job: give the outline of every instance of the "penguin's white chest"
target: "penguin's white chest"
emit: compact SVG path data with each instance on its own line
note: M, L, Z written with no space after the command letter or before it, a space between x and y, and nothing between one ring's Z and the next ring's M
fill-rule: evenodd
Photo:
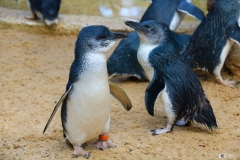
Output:
M137 57L139 62L143 68L149 80L151 81L154 75L154 70L150 63L149 62L149 58L148 58L150 53L153 49L157 47L157 45L152 45L144 44L140 43L137 54Z
M167 86L165 86L165 88L159 93L158 98L160 98L160 100L162 104L167 115L169 123L170 122L174 122L175 116L175 114L173 110L173 106L171 100L167 91Z
M220 55L220 61L219 63L215 68L213 72L215 74L213 75L220 76L220 73L223 66L226 58L228 54L230 49L234 42L230 39L229 38L226 42L225 46L224 46L222 51Z
M65 123L66 133L65 133L69 141L74 145L80 145L84 143L92 140L96 138L105 131L108 131L109 127L110 117L110 94L105 56L100 54L90 54L86 59L85 67L83 67L83 70L79 77L79 80L73 84L73 88L68 97L67 104L67 122Z

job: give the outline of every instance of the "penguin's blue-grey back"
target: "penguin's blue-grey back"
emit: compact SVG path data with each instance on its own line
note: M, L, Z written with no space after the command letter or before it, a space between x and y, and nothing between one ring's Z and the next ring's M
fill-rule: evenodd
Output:
M42 9L43 19L52 20L56 19L57 17L58 19L58 13L60 8L61 0L41 0L43 1L42 5Z
M128 76L134 76L142 80L147 80L145 76L143 68L141 66L137 60L137 49L139 46L140 41L138 36L137 32L132 32L129 34L129 38L122 40L108 60L107 63L108 67L108 71L109 75L115 74L119 74L124 76L125 73L128 73Z
M217 128L216 120L210 103L205 94L200 82L197 77L189 66L180 55L173 37L167 29L164 37L165 37L161 44L152 51L149 56L149 61L154 69L156 74L164 80L167 90L166 90L171 100L173 106L173 110L176 116L177 114L176 120L180 120L182 118L197 122L206 125L210 129Z
M37 11L42 13L42 8L41 8L43 0L27 0L30 2L29 6L30 4L30 9L33 11Z
M202 21L193 34L186 49L183 54L183 55L188 64L189 63L192 68L198 67L207 69L211 74L214 69L220 62L220 54L227 41L228 37L227 33L232 24L234 24L234 20L236 23L239 16L239 5L237 0L216 0L211 9L207 15Z
M153 1L152 3L146 11L140 21L141 22L148 21L146 20L151 20L160 21L168 25L169 26L171 22L172 18L174 15L174 13L180 1L181 0L151 0Z

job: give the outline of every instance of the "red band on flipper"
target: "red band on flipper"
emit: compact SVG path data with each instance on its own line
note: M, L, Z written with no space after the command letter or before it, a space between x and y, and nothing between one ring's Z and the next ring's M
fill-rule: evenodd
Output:
M104 134L106 135L99 135L99 140L104 141L108 140L108 134Z

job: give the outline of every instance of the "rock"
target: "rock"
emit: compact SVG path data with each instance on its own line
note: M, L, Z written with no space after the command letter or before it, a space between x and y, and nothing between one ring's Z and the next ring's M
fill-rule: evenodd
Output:
M235 75L240 76L240 45L239 45L235 43L229 53L229 55L226 60L225 62L225 66Z

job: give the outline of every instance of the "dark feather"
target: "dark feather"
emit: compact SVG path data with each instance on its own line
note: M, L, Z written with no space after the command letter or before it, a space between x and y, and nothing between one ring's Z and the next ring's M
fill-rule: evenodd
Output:
M145 94L145 105L147 110L150 115L154 116L154 109L155 101L156 101L159 94L164 88L165 87L165 83L163 77L156 72L158 71L154 71L154 76L147 88Z
M227 1L229 0L217 0L213 5L207 16L202 21L192 36L183 55L185 60L187 61L192 68L204 68L212 74L213 71L220 62L220 58L223 48L225 45L228 38L228 29L236 23L239 16L239 5L237 0Z
M114 75L127 76L134 76L140 79L141 80L147 80L147 78L143 69L139 63L137 59L137 53L140 41L137 32L131 32L128 38L122 40L109 58L107 62L108 74L110 76ZM171 0L173 1L167 0L153 0L152 4L150 4L150 5L142 17L140 21L141 22L143 22L149 20L154 20L157 22L162 22L168 25L169 26L172 20L172 18L179 4L180 0ZM179 49L181 53L185 50L187 44L191 36L182 34L178 34L172 31L172 33Z
M174 43L173 38L170 33L166 33L165 39L161 45L156 48L150 53L149 57L149 61L157 73L163 77L165 84L166 88L166 92L167 92L171 100L176 117L176 120L180 120L183 116L186 119L200 123L205 125L211 129L217 127L216 121L211 105L209 101L206 97L200 82L195 74L190 67L179 54ZM162 79L158 80L162 82Z

